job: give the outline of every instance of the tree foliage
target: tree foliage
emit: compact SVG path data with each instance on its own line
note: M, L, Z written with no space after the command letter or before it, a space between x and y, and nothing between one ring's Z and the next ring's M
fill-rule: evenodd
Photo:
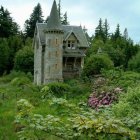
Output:
M24 47L17 52L15 58L14 63L15 61L14 65L14 69L18 71L22 71L27 73L28 72L34 73L33 72L33 61L34 63L33 58L34 60L33 48L30 46L26 46Z
M2 6L0 8L0 37L3 37L8 38L6 37L12 36L18 34L19 27L17 23L16 22L15 23L13 19L10 15L9 11Z
M87 76L93 76L95 74L100 74L100 73L103 68L105 69L109 69L113 68L113 63L109 57L108 55L104 54L94 54L96 55L91 55L87 60L84 67L83 73Z
M9 56L9 47L6 39L2 38L4 39L0 38L0 75L2 75L6 70L7 72L7 68Z
M44 22L43 21L42 10L40 3L38 3L37 6L35 6L31 15L30 14L30 18L25 21L25 34L26 38L29 37L33 38L34 34L35 27L37 22L40 23Z
M136 55L132 57L133 58L129 60L128 65L128 69L133 71L140 72L140 50Z

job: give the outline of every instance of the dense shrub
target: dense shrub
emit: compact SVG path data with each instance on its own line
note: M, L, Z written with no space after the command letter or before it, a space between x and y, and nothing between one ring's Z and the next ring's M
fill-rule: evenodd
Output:
M31 83L31 80L29 78L25 77L15 77L11 82L12 85L17 86L21 86L26 85Z
M25 47L17 52L15 57L14 64L14 69L20 71L22 71L26 73L29 72L33 73L33 68L34 56L32 47L28 46L25 46Z
M113 68L115 69L107 70L102 70L102 76L106 78L108 82L108 85L111 85L116 87L120 87L126 91L128 87L132 87L139 84L140 82L140 74L136 72L128 71L124 72L126 71L124 71L120 68Z
M125 93L121 96L120 97L118 104L116 104L113 106L113 110L117 117L118 116L125 116L134 115L135 113L140 111L140 107L139 109L140 103L140 86L139 86L135 88L128 88L128 89L127 93Z
M46 85L46 86L42 88L42 92L47 92L45 93L51 92L51 94L57 97L67 96L65 95L69 93L68 92L70 88L70 86L68 84L55 82L54 83L50 83Z
M20 80L23 76L23 78L26 77L27 77L31 80L29 81L33 81L33 76L30 72L26 74L24 72L18 71L13 71L15 70L11 71L11 73L7 75L2 76L1 78L0 76L0 83L4 83L11 82L14 78L18 77Z
M0 75L2 75L6 70L7 72L7 68L9 56L9 47L6 39L4 39L0 38Z
M113 67L113 63L109 57L107 56L109 55L103 54L97 54L90 56L87 60L84 67L84 72L83 70L84 75L89 76L91 76L95 74L100 74L101 72L101 70L102 68L107 69L111 69Z
M129 60L128 65L128 69L131 70L138 72L140 72L140 50L136 55L132 57L133 58Z

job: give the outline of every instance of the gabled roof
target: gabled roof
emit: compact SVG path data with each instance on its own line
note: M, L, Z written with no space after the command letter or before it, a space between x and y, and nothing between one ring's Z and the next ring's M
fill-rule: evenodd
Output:
M75 34L74 33L72 29L71 31L69 31L64 39L65 41L68 40L69 37L73 34L78 41L79 41Z
M60 20L58 13L56 2L55 0L54 0L50 15L50 17L49 17L46 30L62 30L62 28Z
M78 40L79 42L79 47L89 47L89 45L87 41L86 37L81 27L79 26L62 25L62 30L64 33L64 41L65 39L71 31L72 31ZM36 26L37 32L39 35L40 40L42 45L45 44L45 32L47 28L47 24L45 23L37 23Z

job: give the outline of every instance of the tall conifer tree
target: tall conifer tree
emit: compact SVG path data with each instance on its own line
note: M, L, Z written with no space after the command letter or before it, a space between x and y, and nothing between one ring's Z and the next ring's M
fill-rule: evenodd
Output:
M26 38L28 37L32 37L31 38L34 36L34 32L36 24L36 22L41 23L43 22L42 9L40 3L38 3L36 7L35 5L33 12L28 20L25 21L25 34Z
M104 31L102 19L100 17L99 21L99 25L96 27L95 32L95 38L104 40Z
M107 20L106 18L103 26L105 27L103 27L104 29L104 40L106 41L108 39L109 35L109 25Z
M6 38L10 36L12 36L18 34L19 27L17 23L15 22L14 21L10 15L9 11L2 6L0 8L0 37L5 37Z

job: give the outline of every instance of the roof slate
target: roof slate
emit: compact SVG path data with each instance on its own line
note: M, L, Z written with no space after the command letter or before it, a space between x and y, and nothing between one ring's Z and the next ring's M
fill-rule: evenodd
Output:
M89 45L87 41L86 37L81 27L82 26L76 26L66 25L62 25L62 29L64 33L64 39L63 37L64 41L70 33L74 33L77 38L79 42L79 47L78 45L79 49L81 47L89 47ZM45 44L45 32L48 27L46 23L37 23L36 27L37 29L37 33L39 33L39 35L41 42L42 45Z
M60 20L58 13L56 2L55 0L54 0L50 15L47 25L47 28L45 29L50 30L62 30L62 28Z

